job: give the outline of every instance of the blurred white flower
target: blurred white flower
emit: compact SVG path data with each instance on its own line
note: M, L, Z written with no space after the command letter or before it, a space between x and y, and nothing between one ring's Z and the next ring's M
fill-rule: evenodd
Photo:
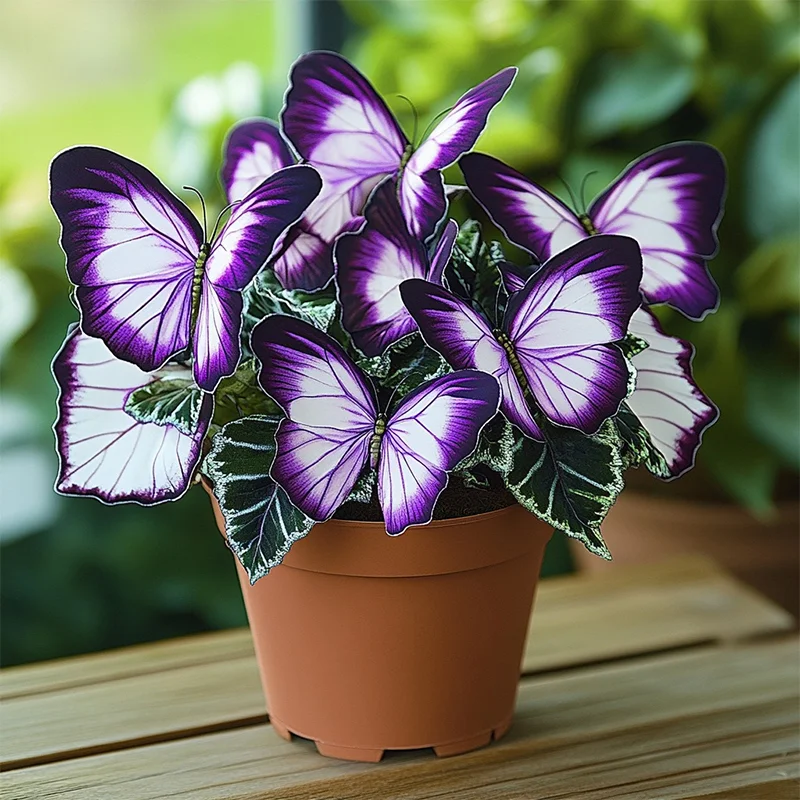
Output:
M205 75L196 78L180 90L175 102L176 114L187 124L194 127L207 127L220 121L225 111L226 104L222 82L213 76Z
M261 111L262 81L260 73L255 65L245 62L239 62L230 66L223 74L221 80L222 90L229 113L236 119L258 115Z

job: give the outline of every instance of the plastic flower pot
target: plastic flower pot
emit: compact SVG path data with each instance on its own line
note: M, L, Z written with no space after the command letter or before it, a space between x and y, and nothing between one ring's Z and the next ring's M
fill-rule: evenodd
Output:
M507 732L512 718L526 634L545 546L553 531L517 505L493 512L412 527L399 537L387 536L382 524L333 520L315 526L309 535L295 544L283 562L253 586L237 564L271 722L278 734L290 740L292 734L313 740L321 754L349 760L379 761L385 750L433 748L438 756L456 755L485 745ZM224 534L224 520L212 496L217 523Z

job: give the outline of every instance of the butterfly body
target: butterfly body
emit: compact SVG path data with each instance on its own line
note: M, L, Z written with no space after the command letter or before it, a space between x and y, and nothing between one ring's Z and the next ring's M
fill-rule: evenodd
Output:
M528 396L530 393L530 386L515 349L513 343L505 332L500 329L494 329L493 334L505 351L510 365L522 389L523 395Z
M203 278L205 266L210 252L211 245L205 241L201 246L195 262L192 280L191 303L191 321L190 330L193 331L197 321L203 285Z
M370 439L369 445L370 465L371 470L377 469L380 457L381 443L386 431L387 421L385 414L379 414L376 420L373 433Z
M599 234L599 230L595 227L591 219L586 213L578 215L578 218L581 224L588 235L595 235Z

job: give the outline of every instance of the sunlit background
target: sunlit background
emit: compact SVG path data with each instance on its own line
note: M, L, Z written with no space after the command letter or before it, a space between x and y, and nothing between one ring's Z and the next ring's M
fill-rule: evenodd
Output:
M76 312L70 301L56 222L47 202L47 164L60 149L76 144L102 144L148 165L174 189L190 183L219 204L218 172L223 135L234 121L257 114L277 118L292 58L311 48L340 50L368 75L410 132L410 111L398 93L413 99L424 124L471 86L510 63L520 66L518 82L494 115L478 147L514 165L567 199L561 179L577 188L587 174L587 202L633 158L660 143L697 138L719 146L729 162L730 185L720 253L710 267L723 292L720 311L700 324L665 315L668 329L695 342L697 381L721 408L721 421L708 433L696 473L665 491L737 504L746 512L768 521L782 501L797 499L800 317L800 145L800 36L796 3L786 0L362 0L347 2L182 0L14 0L4 2L0 38L0 527L2 582L1 662L11 664L245 623L234 571L202 491L192 491L179 503L148 509L127 505L108 508L93 500L57 497L52 489L57 467L51 430L57 397L48 366ZM551 572L570 568L564 543L556 539L547 564Z

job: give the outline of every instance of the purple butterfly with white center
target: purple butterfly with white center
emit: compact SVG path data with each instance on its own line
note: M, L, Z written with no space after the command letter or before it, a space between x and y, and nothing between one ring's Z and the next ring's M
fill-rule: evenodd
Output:
M301 156L320 171L325 185L318 205L326 207L326 218L314 228L330 241L350 218L359 214L372 189L388 175L399 180L398 194L402 212L411 233L425 242L430 238L445 215L447 206L442 171L473 147L486 125L490 111L503 97L513 83L517 70L512 67L503 70L465 93L420 146L414 149L385 103L365 77L338 53L314 52L301 57L293 66L281 120L284 132Z
M672 478L678 477L692 468L705 430L718 419L718 410L699 388L693 379L691 365L694 350L690 344L678 338L665 335L653 313L642 307L632 315L629 331L647 343L649 347L632 357L632 361L637 371L636 388L626 402L647 431L654 446L664 458Z
M265 119L252 119L240 123L233 128L226 139L221 179L229 202L242 200L274 173L297 162L275 123ZM275 254L269 263L284 288L311 291L323 287L333 276L333 263L330 243L313 230L319 207L319 198L312 202L302 219L286 231L275 245Z
M442 355L454 369L479 369L496 377L501 387L501 408L509 420L529 436L542 442L543 434L533 415L538 407L550 421L591 434L597 431L605 419L614 415L629 392L630 376L627 361L615 343L626 335L630 318L640 303L641 255L636 242L627 237L602 235L578 243L549 260L509 300L502 324L493 330L487 320L466 303L442 287L415 278L401 285L401 296L427 344Z
M202 454L202 446L213 411L212 395L203 395L196 430L188 434L173 425L139 421L124 410L130 394L158 379L158 375L145 373L132 363L115 358L100 339L87 336L76 327L68 335L53 363L53 372L59 388L58 417L54 427L60 464L56 490L63 494L93 496L106 503L130 501L150 505L179 498L189 487L194 470Z
M85 334L102 339L114 355L150 372L164 365L169 359L191 348L195 381L203 391L213 392L221 379L234 373L239 361L242 318L241 292L268 258L276 241L286 228L297 221L322 187L318 174L310 166L292 166L273 175L236 206L218 236L210 243L193 213L146 168L116 153L97 147L76 147L60 153L51 164L51 202L62 225L61 245L67 256L67 274L77 287L76 297L81 313L81 327Z
M627 400L627 404L636 415L650 436L654 447L663 457L671 479L678 477L692 468L704 431L718 419L718 410L699 388L693 378L691 366L694 351L690 343L665 334L653 313L645 307L640 307L632 315L628 330L647 344L647 348L630 358L636 370L636 387ZM531 270L508 264L502 268L505 287L509 293L520 291L531 274Z
M416 324L404 306L400 293L400 285L405 279L420 278L440 284L443 271L450 258L458 229L457 224L450 219L431 257L421 242L408 231L391 181L386 181L373 192L365 213L366 222L360 230L340 236L334 249L338 295L342 310L342 323L357 347L367 356L380 355L389 345L416 330Z
M401 534L407 527L430 522L437 499L446 486L449 472L474 451L483 426L497 413L499 398L498 382L486 374L468 370L451 373L423 384L404 397L392 414L381 412L372 386L336 340L300 319L274 314L261 321L252 332L251 347L263 366L258 377L262 387L286 413L276 432L276 454L270 475L286 492L294 505L317 522L330 518L349 495L366 465L378 471L377 490L388 534Z
M585 214L576 214L557 198L516 171L491 156L475 153L464 156L459 163L471 193L512 242L533 254L540 263L576 242L598 233L625 235L637 240L641 248L644 273L641 290L648 303L666 303L693 319L700 319L718 306L719 293L705 263L715 255L718 247L716 230L721 219L726 185L725 165L720 152L708 144L687 142L668 145L648 153L631 164L614 183L593 201Z

